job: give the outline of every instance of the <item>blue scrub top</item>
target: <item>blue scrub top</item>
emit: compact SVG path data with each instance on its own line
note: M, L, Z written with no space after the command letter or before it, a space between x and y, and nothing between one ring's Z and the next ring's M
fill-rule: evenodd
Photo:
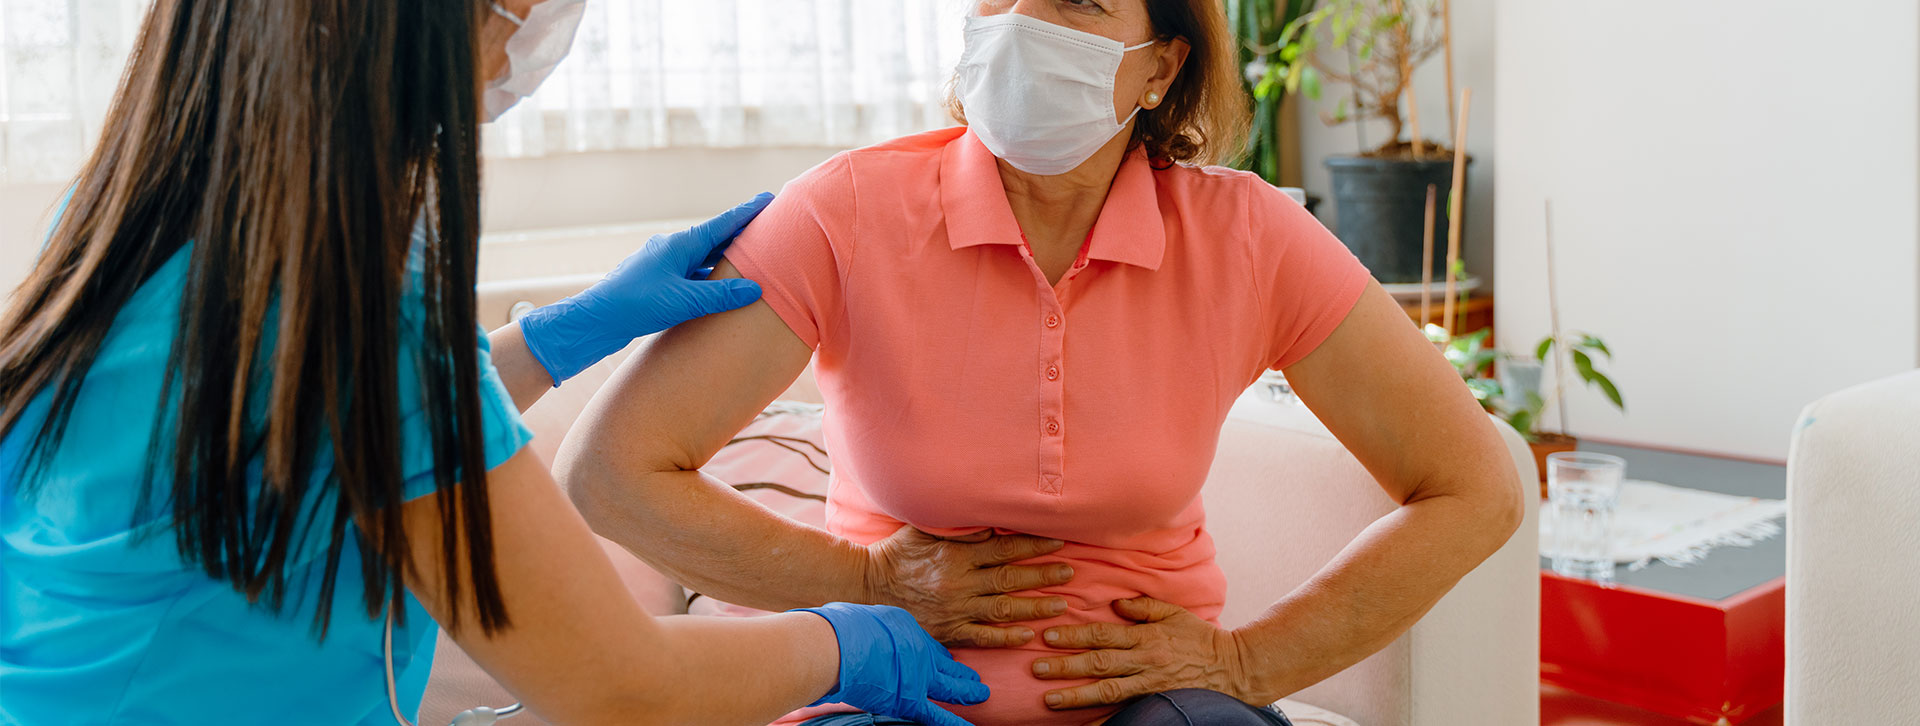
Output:
M273 614L183 561L170 530L169 483L173 407L162 400L162 380L178 323L191 246L167 262L119 312L79 395L66 435L45 468L34 472L37 493L19 498L23 451L44 420L51 392L31 403L25 419L0 444L0 724L204 724L208 723L391 724L382 659L383 622L364 611L359 548L347 541L336 582L330 631L318 642L312 628L327 544L319 526L287 564L287 608ZM416 293L403 316L399 383L407 496L411 499L433 492L431 448L415 356L421 345L421 307ZM491 363L487 338L478 336L487 468L502 464L532 439ZM405 626L395 631L395 660L402 711L415 717L430 668L437 626L418 602L408 596ZM151 514L136 522L136 507L150 452L159 455ZM315 476L330 476L332 456L322 453ZM152 452L157 427L162 450Z

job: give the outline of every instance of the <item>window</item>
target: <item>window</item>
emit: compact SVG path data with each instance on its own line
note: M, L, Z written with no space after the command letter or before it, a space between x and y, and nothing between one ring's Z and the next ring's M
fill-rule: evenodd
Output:
M485 152L495 156L539 156L556 153L669 147L856 146L947 124L944 88L961 45L960 25L964 4L955 0L589 0L586 19L571 55L539 93L486 129ZM57 182L73 174L93 144L149 0L5 0L0 3L0 182Z

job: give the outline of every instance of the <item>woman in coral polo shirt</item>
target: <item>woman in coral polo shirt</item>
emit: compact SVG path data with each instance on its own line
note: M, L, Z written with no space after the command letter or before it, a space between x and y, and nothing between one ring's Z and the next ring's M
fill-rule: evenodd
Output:
M1215 0L987 0L970 17L954 95L969 124L841 154L797 179L734 245L719 275L743 274L765 287L764 302L682 326L628 364L594 403L562 454L559 470L592 524L690 586L725 600L773 610L844 600L902 605L984 676L994 693L988 703L954 711L978 724L1284 723L1284 717L1261 707L1356 663L1402 634L1462 576L1501 546L1521 521L1521 492L1498 435L1448 365L1346 249L1300 207L1252 174L1195 165L1233 152L1246 124L1232 41ZM1198 497L1231 403L1267 368L1283 370L1300 396L1402 506L1361 535L1314 579L1252 623L1229 631L1216 624L1226 590ZM759 508L697 470L813 360L828 409L825 435L835 463L826 532L795 525ZM873 723L826 708L791 715L787 722Z

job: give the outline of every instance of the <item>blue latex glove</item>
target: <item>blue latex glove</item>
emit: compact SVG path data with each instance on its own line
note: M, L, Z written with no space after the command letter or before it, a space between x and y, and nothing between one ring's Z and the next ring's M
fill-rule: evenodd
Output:
M971 726L969 722L930 702L934 700L969 706L987 701L989 690L975 671L958 662L905 611L895 607L831 603L821 607L801 609L823 617L834 627L840 648L839 680L834 690L812 705L841 702L872 714L912 720L930 726Z
M684 232L656 236L589 289L564 300L534 310L519 321L526 345L558 385L639 338L699 317L743 307L759 299L762 293L758 283L742 279L711 281L705 279L727 245L774 199L772 194L762 194L742 205Z

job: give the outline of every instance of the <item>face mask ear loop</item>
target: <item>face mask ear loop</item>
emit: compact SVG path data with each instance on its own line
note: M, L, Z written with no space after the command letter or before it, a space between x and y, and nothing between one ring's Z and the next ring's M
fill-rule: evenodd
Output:
M1149 40L1134 46L1123 48L1123 53L1130 52L1155 45L1160 41L1154 40ZM1119 125L1122 129L1134 120L1142 109L1140 106L1136 105L1132 113L1123 121Z
M518 27L524 27L525 20L506 9L497 2L490 2L490 9L496 14L508 20Z

